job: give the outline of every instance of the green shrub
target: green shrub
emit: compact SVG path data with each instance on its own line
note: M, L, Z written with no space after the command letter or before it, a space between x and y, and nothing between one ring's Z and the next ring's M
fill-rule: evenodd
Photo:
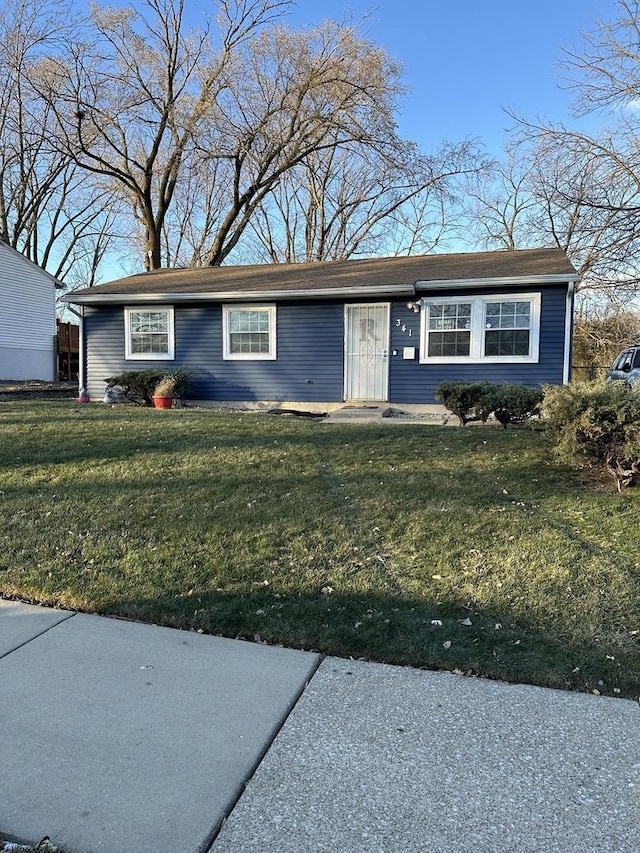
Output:
M544 396L542 390L518 384L500 384L491 387L487 397L487 404L496 418L505 429L509 423L523 423L539 413Z
M445 407L459 418L460 425L464 426L468 422L480 420L485 423L491 411L489 400L489 396L492 386L485 382L470 382L450 381L440 383L435 390L435 398L443 401Z
M153 402L152 398L157 385L168 377L174 381L174 393L179 396L183 395L189 387L189 374L185 369L179 368L174 370L158 369L150 369L135 371L126 371L104 380L109 386L120 385L141 398L145 405L152 406Z
M573 465L587 462L594 463L602 467L614 478L618 491L635 482L640 473L640 394L622 383L591 382L571 384L567 386L545 388L544 411L546 420L556 439L556 454L560 461Z

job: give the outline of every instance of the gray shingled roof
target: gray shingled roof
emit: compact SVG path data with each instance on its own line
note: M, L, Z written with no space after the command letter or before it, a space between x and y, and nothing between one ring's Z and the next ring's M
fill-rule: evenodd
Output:
M112 303L140 299L146 301L167 300L273 298L352 295L412 295L437 284L488 283L510 280L514 283L532 281L565 281L578 279L578 275L562 249L552 248L525 250L366 259L315 263L209 267L182 269L165 269L134 275L101 285L71 292L64 297L67 301L82 304Z

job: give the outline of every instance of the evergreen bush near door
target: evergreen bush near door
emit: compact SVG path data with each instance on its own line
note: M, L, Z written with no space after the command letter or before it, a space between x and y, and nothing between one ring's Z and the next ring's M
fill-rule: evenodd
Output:
M491 413L506 428L509 423L522 423L539 413L544 393L541 390L518 384L493 384L486 382L443 382L438 385L435 392L436 399L441 399L448 410L457 416L462 426L470 422L479 420L485 423Z
M496 419L506 428L509 423L523 423L540 413L540 409L544 396L542 390L518 384L494 385L488 394L488 406Z
M464 426L468 422L480 420L485 423L490 413L490 395L492 386L485 382L442 382L435 388L435 398L443 401L445 407L459 418L460 425Z

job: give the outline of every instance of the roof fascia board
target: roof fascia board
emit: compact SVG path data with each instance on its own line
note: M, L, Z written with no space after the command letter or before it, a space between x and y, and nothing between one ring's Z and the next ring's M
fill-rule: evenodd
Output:
M417 281L415 285L416 291L421 291L437 289L482 288L497 286L501 287L507 285L555 284L562 283L577 282L582 279L578 274L564 274L515 276L505 277L494 277L478 279L445 280Z
M225 302L259 301L290 298L305 299L338 297L381 296L397 295L404 296L415 296L415 289L413 285L390 285L376 287L368 286L345 288L329 288L282 290L211 292L185 293L175 292L151 293L137 293L133 291L117 293L88 293L75 296L73 292L65 294L62 299L67 302L86 305L116 303L170 303L210 301Z

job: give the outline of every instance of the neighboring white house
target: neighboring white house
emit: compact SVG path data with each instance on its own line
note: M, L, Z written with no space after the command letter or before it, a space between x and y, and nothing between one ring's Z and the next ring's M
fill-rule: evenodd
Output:
M8 245L0 240L0 379L15 380L27 380L34 379L50 381L57 379L55 289L61 285L55 278Z

